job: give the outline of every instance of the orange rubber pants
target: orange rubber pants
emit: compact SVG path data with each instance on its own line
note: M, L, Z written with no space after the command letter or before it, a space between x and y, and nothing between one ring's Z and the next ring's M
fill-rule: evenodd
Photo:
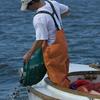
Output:
M68 54L68 50L67 46L68 48L64 35L64 31L62 30L58 30L56 33L56 38L55 42L51 45L49 46L46 40L43 45L43 55L45 64L47 71L48 76L51 81L57 85L63 87L67 87L68 89L69 85L69 81L67 77L69 68L69 61Z

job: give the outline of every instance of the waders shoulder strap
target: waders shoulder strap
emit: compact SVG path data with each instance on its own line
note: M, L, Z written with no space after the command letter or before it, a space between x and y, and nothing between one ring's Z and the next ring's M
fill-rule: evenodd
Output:
M37 12L35 15L41 13L45 13L50 15L53 19L57 30L61 30L59 28L59 26L56 21L54 17L54 13L59 21L59 22L61 26L60 20L53 5L49 0L46 1L50 4L50 5L53 11L53 13L51 13L47 11L44 10L42 11Z
M50 5L52 9L54 14L55 14L59 21L60 23L60 20L57 14L53 4L48 0L47 1Z
M49 14L53 19L57 30L60 30L58 25L54 17L54 14L51 13L47 11L43 10L44 11L40 11L35 14L36 15L40 13L42 13Z

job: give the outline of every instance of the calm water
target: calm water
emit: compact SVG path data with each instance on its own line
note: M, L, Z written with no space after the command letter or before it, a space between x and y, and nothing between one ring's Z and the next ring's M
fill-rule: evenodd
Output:
M23 62L22 58L24 54L31 46L35 38L34 29L32 25L32 18L34 14L35 13L29 12L25 13L20 11L20 0L0 0L0 100L27 100L27 94L25 90L25 88L21 87L18 81L19 80L18 69L23 65L22 61ZM70 61L74 63L88 64L100 62L100 0L61 0L61 2L62 2L69 5L71 9L71 15L68 17L64 18L63 23L68 40L69 46L69 51ZM14 91L19 91L20 94L14 99L13 98L12 96Z

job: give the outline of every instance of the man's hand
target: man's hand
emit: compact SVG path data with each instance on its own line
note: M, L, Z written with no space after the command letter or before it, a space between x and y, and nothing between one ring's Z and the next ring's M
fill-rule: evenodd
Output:
M32 54L33 53L29 50L23 57L24 63L28 63L28 62L31 58Z
M61 17L69 16L70 14L70 10L68 10L68 11L62 14L61 13Z
M23 56L24 63L28 63L28 62L31 58L31 57L34 53L36 50L36 49L41 48L44 40L38 40L34 42L31 49Z

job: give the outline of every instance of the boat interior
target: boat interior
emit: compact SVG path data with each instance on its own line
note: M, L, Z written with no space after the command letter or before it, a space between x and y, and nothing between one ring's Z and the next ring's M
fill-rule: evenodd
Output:
M54 88L52 89L57 89L54 91L58 90L62 92L63 94L63 92L76 95L78 96L87 97L90 99L88 100L100 100L100 95L92 94L89 93L76 90L65 88L60 87L50 81L48 77L47 77L45 78L44 79L45 84L46 82L46 87L49 87L47 86ZM69 78L71 82L71 83L79 79L83 79L91 81L93 83L100 83L100 71L85 71L81 72L83 71L79 71L77 72L73 72L69 73ZM48 92L49 90L48 88L45 92L45 90L40 90L39 88L40 84L39 86L31 86L33 87L29 86L28 89L30 92L31 93L35 95L36 95L44 100L60 100L53 96L52 98L52 94L50 95L46 95L50 92Z
M92 82L90 83L98 83L99 85L98 89L99 88L100 91L100 71L88 71L80 72L82 71L78 72L73 72L69 74L69 78L71 82L71 83L77 81L75 80L80 80L80 79L84 80L88 80ZM49 85L53 87L62 91L67 92L74 94L83 96L91 98L97 98L98 99L99 98L100 100L100 92L97 94L93 93L95 94L92 93L92 94L85 92L80 91L71 89L62 88L58 86L53 83L47 78L45 78L45 82Z

